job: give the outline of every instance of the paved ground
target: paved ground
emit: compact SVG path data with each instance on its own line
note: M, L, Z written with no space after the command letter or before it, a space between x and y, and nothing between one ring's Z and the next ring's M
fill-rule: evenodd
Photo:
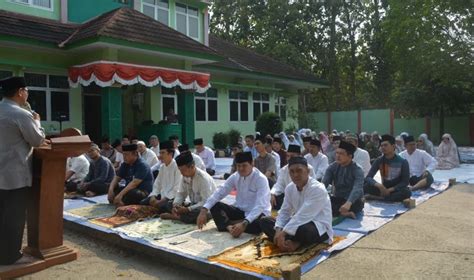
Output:
M401 216L377 231L364 238L349 248L319 265L310 272L304 275L303 279L429 279L474 278L474 185L458 185ZM120 249L70 231L65 230L65 244L80 249L81 257L77 261L53 267L44 271L20 278L24 279L212 279L204 275L181 267L161 264L159 260Z
M413 210L406 213L358 242L349 248L319 265L315 269L304 275L303 279L438 279L456 279L467 278L474 279L474 185L464 185L455 186L442 194L435 197Z

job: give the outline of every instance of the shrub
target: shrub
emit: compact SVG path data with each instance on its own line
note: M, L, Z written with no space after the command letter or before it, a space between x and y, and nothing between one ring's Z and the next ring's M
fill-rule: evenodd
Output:
M240 134L241 134L240 131L239 131L235 129L231 129L227 132L229 144L231 146L237 144L239 140Z
M260 134L264 136L268 135L269 134L273 137L274 134L282 131L283 124L280 118L276 113L272 112L265 112L258 117L256 123L256 131L261 133Z
M215 133L213 136L213 144L215 149L226 149L228 145L229 141L229 137L228 136L226 133L218 132L220 133Z

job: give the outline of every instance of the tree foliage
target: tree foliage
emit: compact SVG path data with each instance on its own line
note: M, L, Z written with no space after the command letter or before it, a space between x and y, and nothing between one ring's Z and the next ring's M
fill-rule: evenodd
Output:
M311 72L329 82L330 88L304 93L303 111L349 110L375 108L395 108L404 115L415 116L451 114L471 110L473 102L472 84L474 71L472 63L472 23L471 0L435 0L413 1L387 0L238 0L234 1L216 0L212 4L211 32L235 43L249 48L301 69Z

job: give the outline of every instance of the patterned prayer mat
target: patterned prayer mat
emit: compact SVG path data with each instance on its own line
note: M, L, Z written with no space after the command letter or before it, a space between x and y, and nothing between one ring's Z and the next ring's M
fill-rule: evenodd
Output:
M131 237L146 238L144 239L158 240L167 238L183 234L194 230L197 228L195 224L185 224L179 221L158 219L153 219L141 221L118 228L116 231L124 233Z
M110 217L99 218L91 220L90 222L107 228L112 228L117 227L131 223L141 219L149 218L157 215L158 211L157 209L151 206L137 205L127 205L129 206L124 206L117 208L114 215Z
M152 242L154 245L167 248L179 252L189 255L206 259L210 256L219 254L225 250L242 244L255 237L254 235L243 233L239 238L234 238L227 232L219 232L216 227L214 221L210 220L203 230L194 230L184 234L178 235L171 239L157 240Z
M92 204L94 205L68 210L65 211L68 212L68 213L88 219L92 219L102 217L109 216L114 214L116 210L115 206L110 204Z
M243 270L279 278L282 277L281 273L281 269L286 266L293 263L302 264L319 254L323 250L328 249L331 245L323 243L313 245L308 247L304 247L294 252L282 252L271 242L265 237L259 236L239 246L227 250L217 255L208 257L208 260L226 265ZM335 236L334 239L333 245L344 239L344 237Z

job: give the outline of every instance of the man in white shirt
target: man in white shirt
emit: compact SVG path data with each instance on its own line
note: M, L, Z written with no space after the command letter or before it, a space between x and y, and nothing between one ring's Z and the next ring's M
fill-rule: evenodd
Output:
M280 169L280 173L277 181L271 190L271 203L274 210L279 210L283 202L285 190L287 186L291 183L291 178L289 172L288 164ZM292 158L297 156L301 156L301 146L297 145L290 144L288 148L287 153L288 160ZM309 177L315 178L316 176L313 167L309 164L309 173L310 171Z
M327 156L320 152L321 150L321 143L320 141L316 139L311 139L308 147L309 149L309 153L304 156L305 158L308 162L313 168L315 173L315 177L314 178L319 181L321 181L324 175L326 170L328 167L328 160Z
M154 152L148 148L147 148L145 143L142 141L138 141L137 144L137 149L139 153L141 158L151 167L158 163L158 158Z
M81 155L77 157L68 157L66 165L66 177L65 175L66 183L66 189L75 188L77 189L77 185L83 181L87 175L89 171L89 166L90 164L85 155ZM71 185L76 185L74 186Z
M186 151L190 151L194 161L195 166L200 169L204 171L206 171L206 168L204 163L200 156L196 155L196 154L191 152L188 144L183 144L178 147L180 154L186 152ZM175 161L176 159L178 157L175 157Z
M270 215L271 211L270 198L270 192L267 178L259 171L252 166L253 158L250 152L237 153L235 159L237 167L237 172L231 175L225 182L206 202L201 210L197 220L197 224L200 229L207 223L207 216L209 209L219 232L228 231L232 236L237 238L244 232L252 234L257 234L261 233L259 221L262 216ZM235 188L237 192L235 203L231 206L220 201L226 197Z
M410 176L409 182L410 184L409 188L412 191L430 187L434 180L432 174L436 168L437 162L435 158L434 158L424 150L417 149L415 140L413 136L407 136L405 139L405 150L399 154L403 158L407 160L409 164Z
M361 167L363 171L365 177L369 173L371 166L369 153L365 150L358 147L358 138L355 136L351 135L346 137L346 141L350 143L356 147L356 151L354 152L353 161Z
M150 150L152 150L158 158L159 155L159 138L155 135L153 135L149 137Z
M325 242L331 244L333 240L331 201L324 185L313 178L309 177L309 170L307 160L300 156L291 158L288 164L292 181L286 188L284 201L276 219L272 217L265 217L259 220L262 230L279 249L284 252L293 252L302 246Z
M258 156L258 154L255 147L254 146L255 137L252 135L248 135L246 136L245 137L245 146L243 149L244 152L251 152L254 159Z
M215 162L215 158L213 150L203 144L203 140L202 138L198 138L193 141L194 145L195 145L196 153L201 158L204 163L206 170L207 173L212 176L215 174L216 165Z
M160 213L170 212L172 208L172 204L182 178L182 176L174 159L173 160L174 152L174 147L171 141L161 142L160 149L160 159L162 163L160 169L160 171L153 185L153 189L148 198L143 200L140 204L150 205L158 208Z
M174 158L176 158L180 153L178 149L179 144L180 145L179 141L179 137L177 135L173 135L168 138L173 144L174 150L175 150L174 154Z
M196 167L194 161L191 151L183 151L175 160L180 171L183 176L175 197L171 213L164 213L159 216L163 219L168 219L179 220L185 223L190 224L196 223L197 219L202 207L208 198L213 194L216 189L215 181L213 179L206 171ZM189 196L190 204L185 203L185 199ZM209 214L207 218L211 218Z

